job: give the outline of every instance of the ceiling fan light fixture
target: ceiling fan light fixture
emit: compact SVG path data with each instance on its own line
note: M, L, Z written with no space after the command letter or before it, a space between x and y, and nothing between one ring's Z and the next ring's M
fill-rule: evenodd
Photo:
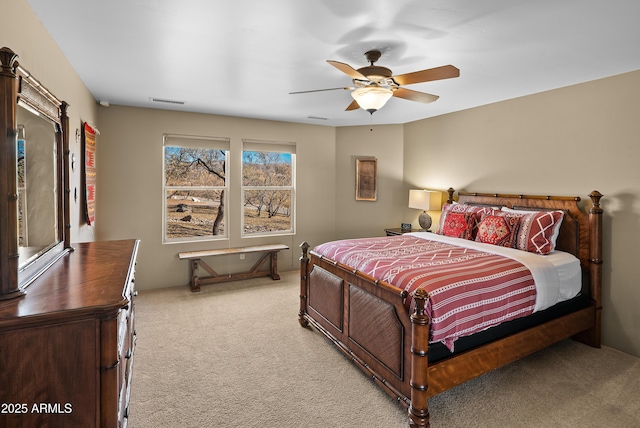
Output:
M371 114L383 107L388 100L392 97L393 93L392 89L376 86L368 86L355 89L351 94L361 108L367 111Z

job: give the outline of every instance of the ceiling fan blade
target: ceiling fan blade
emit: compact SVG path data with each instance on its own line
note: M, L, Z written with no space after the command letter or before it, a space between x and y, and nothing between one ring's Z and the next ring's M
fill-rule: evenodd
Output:
M345 110L345 111L349 111L356 110L360 108L359 104L354 100Z
M362 80L369 80L365 76L349 65L344 63L339 62L330 60L327 60L327 62L335 67L349 76L353 79Z
M459 77L460 73L459 69L451 65L443 66L405 74L391 77L395 82L402 86L403 85L419 83L444 79Z
M396 97L406 99L411 101L415 101L425 103L430 103L435 101L440 97L438 96L426 93L415 91L403 88L398 88L393 92L393 96Z
M349 87L338 87L336 88L330 88L313 90L301 91L291 92L288 94L299 94L317 92L327 91L338 90L351 90L355 88Z

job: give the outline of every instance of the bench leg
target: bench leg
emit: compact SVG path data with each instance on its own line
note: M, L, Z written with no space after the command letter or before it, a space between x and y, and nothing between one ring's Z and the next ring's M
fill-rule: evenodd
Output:
M274 280L278 280L281 278L277 272L277 257L278 251L269 251L262 256L256 263L252 268L250 272L253 273L257 273L260 266L268 259L270 263L270 267L269 271L263 273L262 276L270 276Z
M280 276L277 272L277 256L278 252L277 251L273 251L272 253L271 251L271 258L270 262L271 276L273 280L280 280Z
M197 292L201 291L199 278L197 274L198 266L199 259L195 259L191 260L191 291L193 292Z
M201 291L200 286L208 283L207 281L211 281L212 279L219 278L219 276L215 270L210 267L210 266L200 259L191 259L191 291L196 292ZM205 270L212 276L200 278L198 275L198 271L199 267Z

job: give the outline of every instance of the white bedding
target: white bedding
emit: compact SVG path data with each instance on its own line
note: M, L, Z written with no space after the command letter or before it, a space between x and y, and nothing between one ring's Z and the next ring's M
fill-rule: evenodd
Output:
M579 259L569 253L554 250L547 255L540 255L516 249L487 244L458 238L450 237L428 232L415 232L410 234L424 239L442 242L473 249L502 255L516 260L525 265L532 273L536 287L536 301L534 312L543 310L565 300L575 297L581 291L581 271Z

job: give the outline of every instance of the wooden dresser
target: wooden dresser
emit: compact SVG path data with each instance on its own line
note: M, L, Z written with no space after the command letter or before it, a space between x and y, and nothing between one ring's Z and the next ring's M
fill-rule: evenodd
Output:
M0 427L101 427L106 428L125 427L127 423L130 386L136 336L134 324L134 269L139 240L124 240L77 244L74 251L65 255L27 287L25 297L0 302L0 413Z

